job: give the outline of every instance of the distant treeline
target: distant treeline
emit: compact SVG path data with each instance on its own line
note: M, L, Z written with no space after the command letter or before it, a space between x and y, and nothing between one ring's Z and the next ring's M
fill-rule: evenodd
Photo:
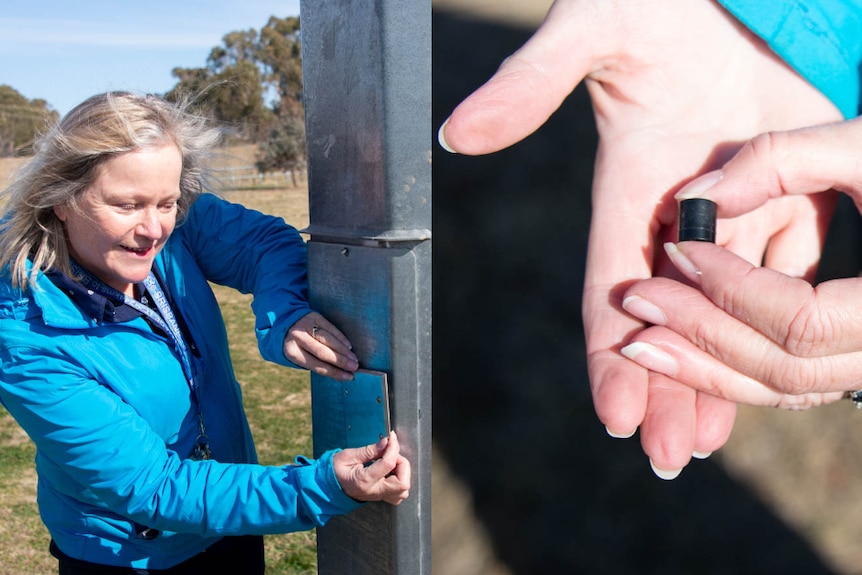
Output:
M0 86L0 157L5 157L26 152L33 142L34 136L48 124L57 120L59 115L52 109L46 100L40 99L29 100L12 87L4 84Z
M169 101L191 96L201 111L227 128L232 139L259 144L258 170L263 171L303 171L306 159L304 120L300 23L299 17L278 18L274 16L259 30L234 31L225 35L220 46L212 48L204 66L199 68L173 68L172 73L178 83L164 95ZM37 134L59 117L45 99L29 100L11 86L0 84L0 156L27 155Z

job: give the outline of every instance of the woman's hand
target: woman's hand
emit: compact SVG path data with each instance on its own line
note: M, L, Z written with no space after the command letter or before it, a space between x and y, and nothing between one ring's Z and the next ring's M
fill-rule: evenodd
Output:
M620 309L622 291L634 280L667 273L669 267L659 246L672 235L677 207L671 196L689 177L720 166L745 141L759 133L838 120L842 117L830 101L779 59L768 47L711 0L661 0L650 2L603 0L557 0L537 33L523 47L506 59L492 78L461 103L440 130L441 144L461 154L486 154L516 143L542 125L579 82L585 81L590 92L600 137L593 187L593 212L582 303L590 382L597 415L613 436L630 436L640 427L640 439L655 468L680 469L695 452L711 452L727 441L735 414L734 404L695 391L625 360L619 353L619 342L644 325ZM760 261L768 244L767 263L777 269L801 276L816 266L831 204L826 199L793 198L724 225L721 243L752 261Z
M700 391L736 402L793 409L801 409L841 399L844 391L862 388L862 278L827 281L815 287L803 280L766 268L755 267L726 249L709 243L685 242L666 245L671 259L695 287L664 278L656 278L640 282L626 292L624 307L629 313L654 325L637 334L622 353L643 367L670 377Z
M283 345L283 351L286 358L297 365L329 378L345 381L351 380L359 366L358 357L351 351L352 347L346 336L318 312L310 312L295 322L287 332Z
M792 408L802 408L838 399L844 391L862 388L862 279L854 278L827 281L814 287L806 281L766 268L759 268L717 245L695 242L665 245L672 263L695 287L659 277L636 283L626 291L622 305L630 314L654 326L638 333L622 351L640 365L712 395L746 403ZM850 195L857 206L862 205L862 165L858 159L862 143L862 119L791 131L767 133L750 140L719 172L708 174L690 183L676 196L681 199L699 197L716 201L719 217L734 217L793 196L832 196L837 189Z
M398 505L408 497L411 481L411 467L409 462L400 452L400 445L394 430L388 438L384 438L380 442L360 448L345 449L335 454L333 462L337 479L347 495L358 501L384 501L393 505Z

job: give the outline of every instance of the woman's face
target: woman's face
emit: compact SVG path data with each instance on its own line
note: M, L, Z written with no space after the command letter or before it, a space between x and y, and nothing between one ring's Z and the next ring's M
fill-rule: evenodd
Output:
M133 296L133 285L144 280L150 271L155 257L162 248L175 227L180 187L182 159L179 149L172 144L121 154L106 161L98 167L96 180L80 195L78 211L61 205L53 210L65 226L70 253L81 266L108 285L128 295Z

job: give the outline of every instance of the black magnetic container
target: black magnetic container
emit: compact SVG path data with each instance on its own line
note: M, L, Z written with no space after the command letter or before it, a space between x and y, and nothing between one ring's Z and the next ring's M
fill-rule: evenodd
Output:
M680 201L679 212L679 224L678 241L694 241L715 242L716 220L716 204L710 200L697 198Z

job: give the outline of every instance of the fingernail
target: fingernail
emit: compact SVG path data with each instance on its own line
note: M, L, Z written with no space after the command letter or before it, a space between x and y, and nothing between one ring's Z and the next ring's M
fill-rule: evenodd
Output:
M692 457L696 459L703 460L708 458L711 456L712 452L701 452L695 451L692 453Z
M696 198L703 198L707 197L706 192L716 184L723 176L723 173L720 169L702 175L686 184L675 196L675 200L680 200Z
M656 476L663 480L673 480L681 474L682 469L672 470L663 470L657 467L650 458L650 465L652 470Z
M689 279L697 284L700 284L702 273L676 244L669 242L664 244L664 249L674 265L681 272Z
M622 355L651 370L660 373L673 377L678 372L678 365L675 359L666 352L646 342L634 342L622 348L620 351Z
M651 324L662 326L666 325L667 319L662 310L652 303L636 295L632 295L625 298L622 303L622 307L629 313L634 316Z
M622 433L616 433L612 431L606 426L605 428L608 435L613 438L618 439L626 439L631 438L637 431L637 427L629 433L624 434Z
M440 127L438 131L438 142L441 147L448 152L454 154L458 154L448 143L445 138L445 129L449 122L449 118L448 117Z

